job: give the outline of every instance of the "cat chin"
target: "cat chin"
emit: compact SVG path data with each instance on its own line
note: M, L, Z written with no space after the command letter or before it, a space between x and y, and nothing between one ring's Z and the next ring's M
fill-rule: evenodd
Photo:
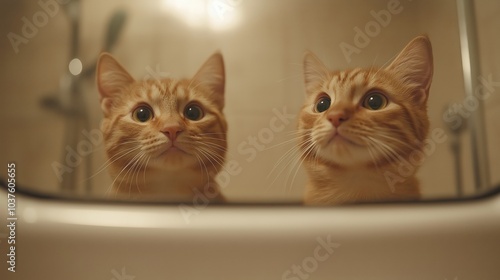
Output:
M364 148L360 146L354 145L350 145L346 143L330 143L325 147L318 149L318 156L325 161L329 163L337 166L346 167L354 167L358 166L360 167L364 166L369 165L372 159L368 151Z
M186 168L196 166L197 162L196 158L184 152L180 151L176 151L172 152L164 153L154 159L152 158L147 166L155 169L173 171L178 170L182 170Z

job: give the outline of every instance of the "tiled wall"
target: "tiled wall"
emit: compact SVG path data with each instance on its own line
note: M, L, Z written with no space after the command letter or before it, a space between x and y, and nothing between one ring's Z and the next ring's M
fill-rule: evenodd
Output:
M490 176L490 182L496 186L500 185L500 126L499 124L500 118L500 36L499 32L500 24L500 19L498 16L500 9L500 3L497 1L481 1L477 7L476 11L482 17L478 24L479 48L481 59L481 75L487 79L491 75L494 86L485 90L490 93L484 103L484 115L486 124L487 138L487 142L489 154Z
M277 115L276 111L297 114L303 100L302 55L306 49L313 51L331 67L336 69L385 64L410 40L418 34L427 33L433 44L435 64L434 80L429 101L429 114L433 128L444 128L443 109L451 102L463 102L464 96L455 1L404 1L388 0L366 1L235 1L217 0L226 6L215 19L184 7L188 1L165 1L82 1L80 57L85 65L91 65L101 50L108 21L116 8L124 8L128 14L126 25L113 53L136 78L144 77L154 68L178 77L192 75L206 58L216 50L221 50L225 58L227 76L226 113L229 124L229 158L242 166L242 173L231 177L225 192L231 200L298 200L302 195L305 176L294 157L280 158L294 147L289 141L296 126L295 120L283 120L284 130L275 132L261 151L256 150L255 158L250 156L249 137L257 137ZM69 35L68 18L61 8L26 44L21 44L17 55L5 35L1 41L0 109L2 138L0 157L2 163L13 160L17 162L20 182L44 191L58 192L58 181L52 166L54 162L61 162L67 153L64 148L65 121L61 116L40 106L40 99L59 88L61 73L65 72L69 53ZM427 159L420 172L424 196L454 196L453 158L447 142L438 145L436 151ZM498 34L500 5L494 1L478 1L482 71L500 80L498 51L500 43ZM343 42L354 44L355 27L363 28L374 19L372 13L390 9L397 10L365 47L348 62L339 46ZM0 34L22 33L23 17L29 18L42 9L35 1L9 1L2 4ZM498 126L500 104L499 87L485 105L491 170L500 170L500 151L496 143L500 137ZM92 191L101 195L111 183L106 172L96 173L104 162L103 147L98 145L88 158L92 160ZM101 117L94 81L90 78L84 81L83 94L90 117L91 128L97 128ZM468 194L473 191L468 133L462 136L464 160L463 175ZM83 193L86 176L81 165L75 168L77 176L77 192ZM500 182L500 175L492 171L492 181Z

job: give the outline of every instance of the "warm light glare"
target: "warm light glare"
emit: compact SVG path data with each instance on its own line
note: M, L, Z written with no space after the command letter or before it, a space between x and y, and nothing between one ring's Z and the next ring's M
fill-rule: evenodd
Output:
M238 23L240 16L241 0L163 0L163 6L164 10L182 20L191 27L198 28L208 27L211 29L216 31L229 29L233 27Z

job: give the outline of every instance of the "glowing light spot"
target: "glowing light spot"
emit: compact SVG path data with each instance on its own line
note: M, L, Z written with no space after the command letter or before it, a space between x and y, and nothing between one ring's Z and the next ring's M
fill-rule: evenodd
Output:
M83 67L82 66L82 62L77 58L75 58L71 60L69 64L69 70L71 74L75 76L79 75L82 71Z

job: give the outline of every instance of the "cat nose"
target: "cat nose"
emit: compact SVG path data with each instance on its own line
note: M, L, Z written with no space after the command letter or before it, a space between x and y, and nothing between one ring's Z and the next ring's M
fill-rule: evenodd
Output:
M161 132L167 136L171 141L175 141L178 136L182 131L181 127L177 126L168 126L164 128L163 128Z
M348 120L348 116L346 112L344 111L333 111L329 113L327 117L330 122L335 126L333 127L338 127L344 122L347 120Z

